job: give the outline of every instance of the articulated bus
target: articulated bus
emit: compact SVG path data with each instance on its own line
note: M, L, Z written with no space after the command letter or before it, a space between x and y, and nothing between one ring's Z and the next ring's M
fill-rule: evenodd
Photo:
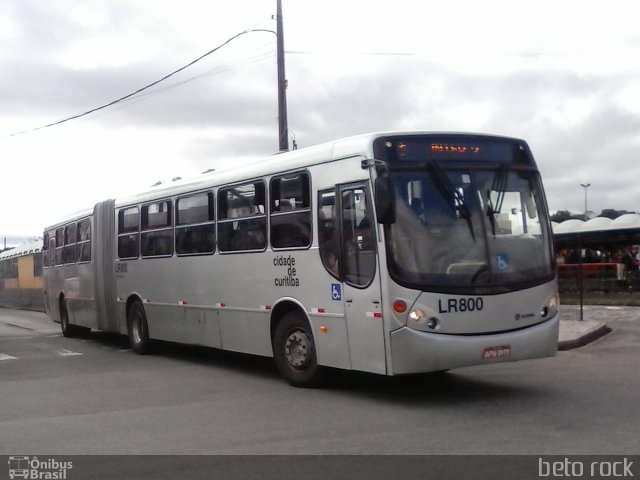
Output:
M199 345L274 358L279 372L292 386L316 386L327 367L393 375L446 370L466 366L553 356L557 349L559 321L557 287L549 217L540 176L528 145L523 140L472 134L406 132L363 135L276 155L254 164L157 187L139 195L105 201L45 229L43 255L46 311L68 337L90 329L127 334L133 351L147 353L152 339Z

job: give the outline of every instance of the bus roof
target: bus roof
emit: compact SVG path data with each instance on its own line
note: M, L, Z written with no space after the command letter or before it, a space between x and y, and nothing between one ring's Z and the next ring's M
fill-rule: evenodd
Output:
M368 133L344 138L314 146L306 147L302 149L278 153L235 168L205 173L198 177L162 184L134 195L116 199L116 205L122 206L204 189L214 186L234 183L286 171L299 169L316 164L324 163L355 156L361 155L366 157L372 155L374 140L381 137L400 135L404 137L415 135L469 135L481 137L523 141L518 139L483 134L469 133L416 131L411 132L397 131Z
M233 168L205 173L197 177L158 185L146 191L130 196L116 199L116 205L122 205L194 191L212 186L233 183L279 172L298 169L314 164L327 162L351 156L361 155L365 156L371 153L373 140L382 135L373 133L360 135L287 152L282 152Z
M204 173L194 178L178 180L173 182L160 184L140 193L115 199L116 206L123 206L206 189L215 186L233 183L291 170L301 169L311 165L329 162L358 155L367 156L372 155L372 147L375 139L382 137L399 135L403 136L422 135L470 135L491 138L498 138L514 140L520 140L501 136L462 132L394 131L374 132L344 138L296 150L278 153L238 167ZM93 207L67 216L59 222L45 228L49 230L58 227L70 221L91 215L93 211Z

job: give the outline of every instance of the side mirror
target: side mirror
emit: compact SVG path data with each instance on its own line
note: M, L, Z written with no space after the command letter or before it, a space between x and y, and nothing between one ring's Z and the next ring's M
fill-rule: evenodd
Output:
M375 190L374 194L375 200L375 209L378 223L385 225L389 225L395 223L396 219L396 207L395 196L388 173L385 170L376 177L375 184Z

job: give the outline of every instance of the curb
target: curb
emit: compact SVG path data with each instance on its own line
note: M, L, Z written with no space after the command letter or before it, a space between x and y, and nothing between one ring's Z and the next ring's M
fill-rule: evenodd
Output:
M570 340L562 341L558 343L558 351L564 351L581 347L586 345L598 339L612 331L612 329L606 325L602 325L602 326L578 338Z

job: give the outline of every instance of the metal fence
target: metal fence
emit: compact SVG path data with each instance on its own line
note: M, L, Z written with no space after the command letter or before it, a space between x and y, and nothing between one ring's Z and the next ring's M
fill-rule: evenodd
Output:
M617 305L633 305L640 304L640 284L637 271L628 272L621 263L578 263L558 265L558 278L560 298L560 310L561 318L565 320L584 320L584 304Z

